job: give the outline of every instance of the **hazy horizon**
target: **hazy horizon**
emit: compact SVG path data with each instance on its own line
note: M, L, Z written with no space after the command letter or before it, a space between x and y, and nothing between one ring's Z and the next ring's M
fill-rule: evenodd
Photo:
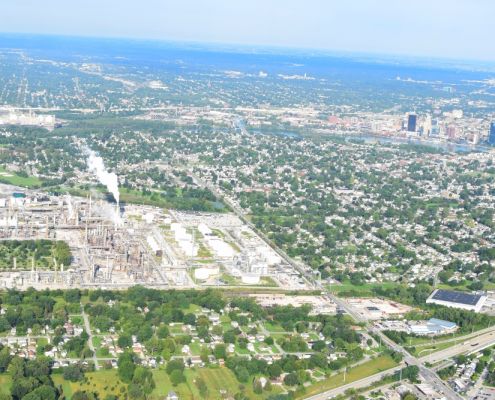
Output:
M385 55L469 61L495 62L495 42L489 40L490 17L495 14L495 3L485 0L472 1L464 0L438 0L433 3L426 0L409 1L405 0L384 0L378 3L368 0L354 0L343 4L337 1L308 0L304 2L293 0L273 0L269 2L258 0L235 3L224 0L214 0L203 2L198 0L172 1L144 0L140 2L109 0L101 4L95 0L67 3L60 0L48 0L42 3L31 0L20 0L4 5L2 30L6 33L54 35L84 37L151 40L170 42L266 47L378 55Z
M83 35L59 34L28 32L8 32L0 31L0 37L15 37L19 38L40 37L50 39L82 40L107 41L131 41L137 44L153 43L157 45L165 45L192 50L203 50L244 54L263 54L303 56L308 57L326 57L347 58L351 59L406 64L410 63L423 65L432 63L440 67L480 68L490 72L495 71L495 60L467 59L440 56L413 55L398 53L368 52L363 51L339 50L320 48L254 44L227 42L217 42L147 38L142 38L119 36Z

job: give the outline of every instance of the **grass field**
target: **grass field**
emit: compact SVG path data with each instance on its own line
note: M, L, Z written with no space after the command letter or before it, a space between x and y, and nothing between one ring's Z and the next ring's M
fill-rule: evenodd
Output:
M339 294L344 294L347 292L355 292L358 296L363 297L369 297L374 296L372 289L376 287L386 288L391 288L401 285L393 282L371 283L360 285L355 285L349 282L345 282L341 284L335 284L327 285L328 290L334 293Z
M364 378L389 369L395 367L397 364L390 356L381 356L374 359L349 369L346 375L346 379L344 382L344 373L340 373L320 382L314 384L307 388L305 393L299 398L302 398L317 394L321 392L333 389L338 387Z
M29 188L33 188L40 187L42 182L39 178L33 177L23 177L11 172L6 171L3 167L0 167L0 182L9 184L17 186Z
M156 387L148 398L150 400L163 400L171 390L175 391L182 400L194 400L199 399L214 400L235 395L244 387L244 391L249 399L265 399L270 395L282 392L282 388L274 385L270 391L265 391L260 395L254 394L250 382L242 385L238 382L233 372L224 367L213 368L185 369L186 382L182 383L175 387L171 383L169 377L164 370L153 370ZM83 382L72 382L64 380L61 374L51 375L56 386L61 386L67 399L71 400L74 393L79 390L91 392L97 392L102 399L111 394L121 397L126 390L126 385L120 381L116 370L101 370L96 372L86 373L87 380ZM306 389L305 393L298 398L305 397L338 387L391 368L397 365L389 356L381 356L348 370L345 383L343 373L337 374L325 380L314 384ZM9 393L11 382L10 376L3 374L0 377L0 394ZM201 396L195 382L198 377L202 378L208 387L208 392L205 398Z
M265 328L268 332L273 333L282 333L286 334L287 333L283 327L277 323L265 322L264 325Z
M92 392L96 392L99 394L99 398L104 398L108 395L115 394L113 395L121 396L122 390L126 391L126 385L121 382L117 375L117 370L99 370L101 371L87 373L84 375L88 378L86 382L72 382L65 380L61 374L54 374L52 377L56 386L62 386L65 397L70 400L74 392L81 390Z
M228 369L224 367L212 368L190 369L185 370L186 382L181 384L176 387L173 387L167 374L162 370L155 370L154 375L155 381L157 386L150 397L150 400L160 400L166 397L169 391L173 390L178 394L181 400L194 400L199 399L214 400L219 399L224 397L222 393L230 394L232 396L240 391L240 384L232 372ZM275 387L269 392L265 392L261 395L255 395L252 390L252 385L245 383L245 393L250 398L263 399L267 398L270 394L276 394L281 392L281 388ZM201 396L195 383L198 377L202 378L208 387L208 392L205 398Z
M10 376L11 375L4 374L0 374L0 394L8 394L11 392L10 391L12 380Z
M418 357L423 357L427 356L431 353L442 350L454 346L454 345L459 342L454 341L448 342L430 345L416 346L413 351L412 354Z

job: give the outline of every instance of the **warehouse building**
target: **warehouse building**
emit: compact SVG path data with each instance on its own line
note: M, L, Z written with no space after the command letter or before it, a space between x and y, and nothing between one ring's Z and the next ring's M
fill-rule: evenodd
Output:
M476 312L480 312L480 311L487 299L487 296L483 295L477 295L460 292L444 290L440 289L436 289L429 297L426 301L427 304L435 304L442 305L448 307L457 308Z
M444 335L454 333L458 328L457 324L453 322L441 320L436 318L432 318L427 321L411 324L410 325L410 333L420 336L429 336Z

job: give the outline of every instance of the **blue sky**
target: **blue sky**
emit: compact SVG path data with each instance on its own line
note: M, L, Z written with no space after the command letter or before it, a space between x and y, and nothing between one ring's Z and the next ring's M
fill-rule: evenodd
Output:
M58 34L84 36L126 37L186 41L242 44L324 49L340 51L409 55L466 59L495 60L495 0L83 0L2 0L0 31L8 32Z

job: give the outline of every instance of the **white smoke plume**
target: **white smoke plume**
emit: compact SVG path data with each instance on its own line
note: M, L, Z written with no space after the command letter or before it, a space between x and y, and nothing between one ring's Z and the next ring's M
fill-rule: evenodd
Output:
M92 215L96 215L104 218L113 222L117 226L121 226L123 223L122 219L120 215L118 207L111 206L107 201L104 201L102 193L95 190L91 188L90 193L91 193L92 205L91 207Z
M118 185L118 177L115 173L107 171L103 160L97 153L90 149L87 149L88 156L87 161L88 168L90 172L94 173L97 178L99 182L106 186L108 191L112 194L115 199L117 203L119 203L120 197Z

